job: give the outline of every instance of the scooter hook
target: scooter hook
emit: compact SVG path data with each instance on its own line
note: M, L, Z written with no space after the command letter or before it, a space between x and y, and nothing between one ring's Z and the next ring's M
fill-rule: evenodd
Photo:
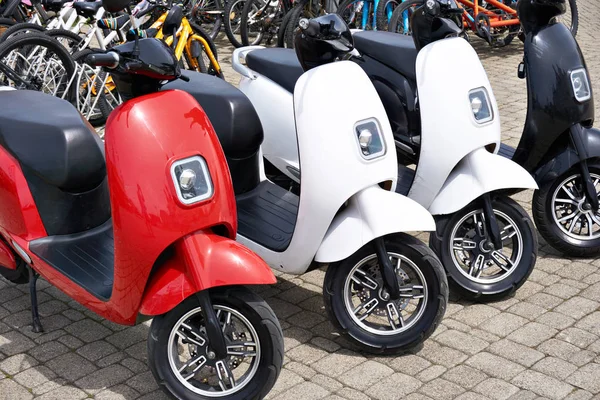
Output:
M36 286L39 275L38 273L34 271L32 267L28 266L29 274L29 283L31 303L32 319L32 331L35 333L40 333L44 332L44 330L39 317L37 295L37 290Z
M384 288L388 293L391 300L398 300L400 297L400 287L396 272L389 258L383 237L380 237L373 240L373 244L377 255Z
M210 348L214 354L214 358L219 360L224 359L227 355L227 347L223 332L213 307L208 290L204 290L197 293L196 296L199 301L205 323L206 333Z
M490 195L487 193L482 196L483 204L483 208L485 219L486 230L495 249L498 250L502 249L502 241L499 226L493 209Z

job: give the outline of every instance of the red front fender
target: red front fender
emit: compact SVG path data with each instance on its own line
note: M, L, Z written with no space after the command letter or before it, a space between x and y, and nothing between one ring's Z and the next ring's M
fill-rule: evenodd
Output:
M215 234L209 231L200 231L183 238L175 244L175 255L165 262L152 276L146 288L140 309L141 314L149 316L159 315L168 312L189 296L199 291L213 287L237 285L272 284L276 283L276 278L266 263L257 255L242 245L230 239Z

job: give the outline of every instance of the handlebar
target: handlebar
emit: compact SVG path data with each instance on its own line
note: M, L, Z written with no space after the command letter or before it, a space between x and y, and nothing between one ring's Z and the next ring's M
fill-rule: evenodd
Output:
M85 63L94 67L105 67L111 69L116 68L119 64L120 58L118 54L114 52L108 52L106 53L97 53L88 55L85 59Z

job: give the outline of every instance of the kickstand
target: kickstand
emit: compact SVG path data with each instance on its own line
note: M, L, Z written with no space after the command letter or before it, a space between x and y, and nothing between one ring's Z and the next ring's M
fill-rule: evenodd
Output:
M38 306L37 297L37 291L36 287L37 281L39 274L33 270L33 268L29 267L29 283L31 303L32 319L32 332L37 333L45 332L39 318Z

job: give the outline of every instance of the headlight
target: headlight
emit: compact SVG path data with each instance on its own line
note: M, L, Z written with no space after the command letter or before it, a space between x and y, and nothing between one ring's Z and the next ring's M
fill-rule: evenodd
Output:
M359 122L355 126L355 135L362 157L369 160L385 154L385 144L378 123L375 119L371 119Z
M583 102L589 100L591 97L591 93L589 81L587 75L585 68L583 68L572 71L570 75L572 86L575 98L579 102Z
M171 168L171 174L179 200L184 204L189 205L210 198L213 194L213 186L206 162L201 156L195 156L174 162Z
M482 124L493 120L493 113L491 108L487 91L484 87L480 87L469 92L469 97L470 107L476 122Z

